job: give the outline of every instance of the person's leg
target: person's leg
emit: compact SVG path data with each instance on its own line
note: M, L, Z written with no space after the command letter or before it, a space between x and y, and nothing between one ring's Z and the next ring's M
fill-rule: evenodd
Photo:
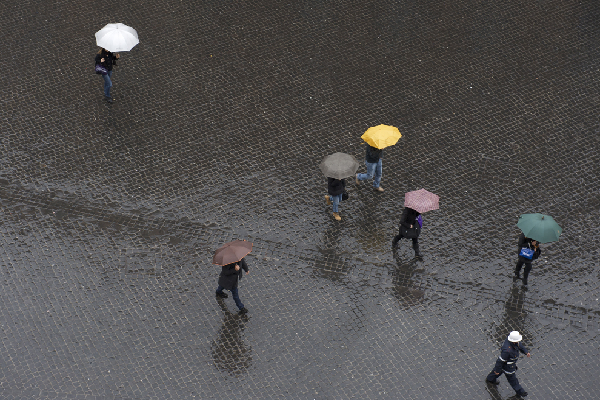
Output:
M342 194L339 195L331 196L331 198L333 205L333 215L336 220L340 222L341 218L338 213L339 208L339 204L341 200L342 196Z
M382 159L379 159L378 163L374 164L374 176L373 187L375 188L379 188L381 180L382 174Z
M245 307L244 306L241 301L239 297L238 287L231 289L232 295L237 307L241 310Z
M509 383L516 393L520 395L526 394L525 390L523 389L521 385L520 385L515 373L509 374L507 373L505 374Z
M520 276L520 271L522 267L524 262L522 258L520 256L519 258L516 265L514 273L515 277L519 278Z
M339 203L341 199L341 195L334 195L336 196L331 196L331 200L333 205L333 211L334 213L338 213L339 207Z
M526 285L529 283L527 282L529 274L532 268L532 263L530 262L525 262L525 266L523 280L523 284Z
M216 296L219 297L224 298L228 298L228 295L225 293L223 291L224 288L222 286L218 285L218 287L216 291Z
M397 244L399 240L403 238L402 231L402 227L400 224L398 236L397 234L392 241L392 245L395 247Z
M491 383L498 384L497 378L498 379L503 373L502 371L500 374L496 375L496 373L492 370L488 376L486 377L486 381L490 382Z
M370 179L375 175L375 171L377 166L377 163L369 163L365 161L365 164L367 169L367 173L360 173L356 175L356 179L359 181Z
M112 71L107 71L109 72L105 75L102 75L104 80L104 91L105 97L110 98L110 89L112 86L111 75L112 77Z
M419 247L418 238L413 238L412 241L413 245L413 249L415 252L415 257L421 257L421 252L420 254Z

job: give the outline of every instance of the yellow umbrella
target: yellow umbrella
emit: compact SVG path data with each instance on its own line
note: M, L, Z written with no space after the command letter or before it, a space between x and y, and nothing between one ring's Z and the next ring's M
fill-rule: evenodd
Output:
M392 126L382 124L374 127L369 128L361 137L365 142L374 147L380 149L390 146L395 145L401 136L402 136L398 129Z

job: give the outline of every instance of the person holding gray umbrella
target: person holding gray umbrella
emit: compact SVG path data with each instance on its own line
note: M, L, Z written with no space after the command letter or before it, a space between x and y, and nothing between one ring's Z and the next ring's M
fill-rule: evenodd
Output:
M352 155L337 152L324 158L320 165L320 169L328 179L328 193L325 197L326 203L333 206L333 216L336 221L341 221L341 217L339 214L339 203L343 200L347 198L347 194L344 196L346 185L346 177L354 175L359 166L358 162Z

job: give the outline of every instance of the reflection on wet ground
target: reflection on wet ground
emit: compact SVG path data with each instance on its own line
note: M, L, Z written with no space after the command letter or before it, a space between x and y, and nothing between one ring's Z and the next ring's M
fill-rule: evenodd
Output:
M298 2L285 5L268 0L231 3L221 1L116 3L107 8L73 2L34 4L9 0L0 18L5 37L0 115L0 213L2 292L0 366L2 398L304 398L507 399L514 395L507 383L489 389L483 381L508 331L519 329L534 357L520 361L519 379L533 398L591 399L596 391L600 325L598 247L600 222L598 81L600 7L594 1L526 3L422 2ZM363 160L365 148L359 137L368 127L382 123L398 126L403 135L398 144L384 151L382 193L374 193L369 182L348 184L350 198L341 204L342 222L335 222L323 199L327 186L317 164L326 155L340 150ZM140 32L141 43L122 57L113 79L114 104L102 103L101 79L92 72L93 38L90 21L125 21ZM552 214L565 231L559 242L544 244L525 288L512 280L518 231L515 224L520 213ZM211 264L212 252L225 242L239 238L251 240L255 248L247 259L252 273L240 285L240 294L251 313L245 318L235 314L232 299L214 300L218 269ZM391 251L405 192L422 187L440 195L440 209L426 214L420 242L423 259L417 260L407 240Z

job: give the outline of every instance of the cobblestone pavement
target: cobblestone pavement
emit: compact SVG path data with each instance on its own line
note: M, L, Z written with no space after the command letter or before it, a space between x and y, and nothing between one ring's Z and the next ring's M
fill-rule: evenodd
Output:
M596 0L568 1L273 1L186 0L107 2L4 0L0 6L1 50L0 165L1 292L0 389L1 399L183 399L187 398L310 399L510 399L514 394L504 377L496 389L484 384L508 332L519 329L533 357L520 360L518 377L532 399L597 399L600 346L600 269L598 262L600 207L599 39L600 4ZM384 150L382 193L374 193L367 183L349 185L350 199L341 205L342 222L334 221L323 199L327 185L317 166L323 156L340 150L364 159L360 135L369 127L382 123L397 126L404 135L396 146ZM543 245L543 256L535 262L528 289L512 282L519 214L538 211L554 216L564 230L559 242ZM94 32L109 22L123 22L138 29L141 44L122 56L113 78L114 104L103 102L101 78L93 73ZM251 313L238 317L231 298L218 302L214 295L219 268L210 265L213 249L238 237L255 243L239 293ZM403 193L423 187L441 196L441 210L426 213L421 241L422 261L415 260L406 240L393 253L390 245L403 204Z

